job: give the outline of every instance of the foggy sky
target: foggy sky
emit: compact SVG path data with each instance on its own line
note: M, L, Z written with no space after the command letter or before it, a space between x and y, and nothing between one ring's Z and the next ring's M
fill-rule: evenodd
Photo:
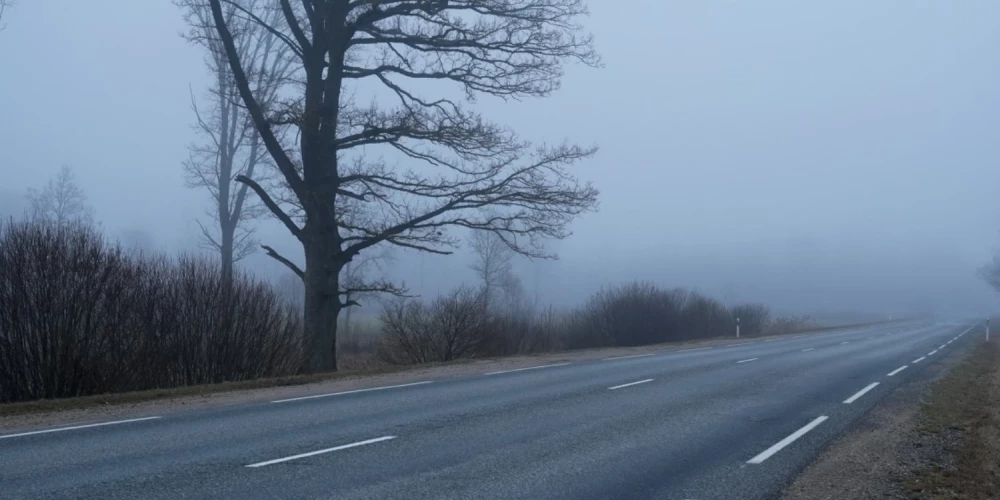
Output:
M729 301L761 300L782 311L858 310L882 312L922 309L961 314L995 310L997 296L974 275L1000 241L1000 165L1000 60L999 3L991 0L954 2L902 0L871 2L592 0L588 25L606 64L603 69L569 67L561 90L549 99L509 103L483 98L476 105L484 114L534 140L600 145L600 153L576 170L601 190L600 211L576 221L571 239L551 243L560 261L517 263L528 292L545 304L572 305L602 286L640 278L668 286L691 286ZM40 187L64 164L71 165L108 235L141 240L168 251L197 251L195 219L209 206L205 192L185 188L181 163L194 136L188 87L200 96L208 80L200 51L177 36L184 28L179 9L167 0L21 0L6 16L7 29L0 33L0 214L19 213L26 187ZM399 252L389 271L417 293L433 295L471 278L467 256L424 256ZM273 220L259 224L260 240L297 257L296 242ZM281 274L281 266L258 254L244 262L260 274Z

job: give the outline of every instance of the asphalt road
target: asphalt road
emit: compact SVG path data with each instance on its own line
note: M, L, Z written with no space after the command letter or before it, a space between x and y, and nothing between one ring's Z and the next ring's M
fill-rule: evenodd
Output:
M97 422L100 426L0 435L0 498L175 499L179 498L484 499L771 499L828 444L881 398L982 331L971 324L924 322L886 325L732 345L433 380L419 384L295 400L167 414L130 422Z

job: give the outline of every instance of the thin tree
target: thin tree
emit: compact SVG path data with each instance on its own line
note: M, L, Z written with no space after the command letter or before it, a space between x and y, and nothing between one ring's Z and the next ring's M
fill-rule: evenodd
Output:
M93 210L88 204L86 195L76 182L74 173L68 166L63 165L55 177L50 180L43 189L39 190L30 187L26 195L29 204L29 217L35 222L60 228L76 225L91 225L93 220Z
M14 5L13 0L0 0L0 31L4 30L6 26L2 22L6 8Z
M987 282L996 291L1000 292L1000 251L996 251L992 257L991 261L979 268L977 273L980 278Z
M212 77L208 95L211 103L206 113L201 113L192 92L192 106L196 119L196 128L204 142L189 145L189 158L183 163L189 187L207 189L213 205L207 214L213 221L208 227L200 221L202 246L220 255L221 269L225 283L231 281L235 264L253 252L256 246L250 222L266 214L264 207L248 191L248 185L237 183L235 179L240 175L260 182L268 155L242 103L225 51L216 34L209 5L205 0L176 0L185 11L185 18L191 29L183 37L205 50L205 63ZM244 18L236 4L227 4L224 13L227 22L234 32L233 39L240 59L247 65L255 99L265 110L276 101L278 89L294 69L288 47L279 41L275 35L253 20ZM281 12L276 0L245 0L240 7L260 11L263 22L272 23L280 20Z
M598 66L599 59L576 20L586 14L584 0L280 0L282 19L275 23L240 0L209 0L215 25L243 101L287 189L288 198L301 212L292 212L280 202L284 198L244 175L236 179L249 185L267 207L304 246L305 268L273 252L269 254L291 268L305 282L305 371L336 370L336 318L347 304L345 296L361 292L403 293L401 286L381 280L346 286L340 280L342 268L359 255L378 246L390 245L442 254L451 253L459 241L448 230L457 227L496 233L514 252L545 257L544 238L566 238L569 224L577 215L597 207L597 190L572 175L567 167L594 154L595 147L534 145L520 138L510 129L491 123L450 96L458 89L469 102L482 95L511 99L546 96L559 87L564 64L575 61ZM272 33L297 57L297 81L278 93L289 96L282 106L264 106L254 92L250 63L241 57L237 34L225 11L231 6ZM281 143L283 128L290 126L299 143L293 148ZM379 89L366 105L354 98L360 89ZM390 165L385 151L406 162L407 168ZM440 95L427 97L437 81ZM346 208L351 202L364 206L362 210Z
M497 290L505 291L504 287L512 281L511 272L514 253L496 233L480 231L476 231L471 234L470 247L474 255L474 260L469 267L474 271L481 284L481 295L485 306L489 309L493 293Z

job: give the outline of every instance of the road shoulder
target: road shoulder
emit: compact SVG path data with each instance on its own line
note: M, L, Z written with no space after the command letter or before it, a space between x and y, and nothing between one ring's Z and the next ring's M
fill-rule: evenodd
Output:
M894 391L861 419L854 430L837 440L794 480L783 495L783 500L860 499L976 499L997 498L1000 493L1000 351L996 342L985 344L977 340L927 368L927 373Z

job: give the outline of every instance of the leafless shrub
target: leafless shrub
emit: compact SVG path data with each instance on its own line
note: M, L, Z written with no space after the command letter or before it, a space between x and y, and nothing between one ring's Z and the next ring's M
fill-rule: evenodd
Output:
M738 318L740 322L741 335L752 336L761 335L767 330L771 323L770 312L769 308L762 304L741 304L732 308L731 313L734 318Z
M548 308L539 313L525 301L517 299L516 287L512 287L486 305L481 288L461 288L428 304L415 300L399 300L386 303L381 314L382 335L378 347L378 358L388 363L407 364L448 361L463 357L505 356L518 354L616 346L634 346L677 341L713 338L735 334L736 316L741 320L741 335L757 335L801 331L813 325L809 318L780 318L771 322L770 310L762 304L744 304L729 308L719 301L696 292L682 289L664 289L646 282L635 282L599 291L580 308L563 312ZM365 349L357 349L359 357Z
M580 309L570 315L562 332L563 342L568 348L580 348L610 346L632 346L721 336L735 331L735 318L732 312L720 302L695 292L678 289L662 289L650 283L636 282L616 287L602 290L596 294Z
M394 364L408 364L432 362L445 362L464 357L474 357L489 352L491 344L495 342L497 323L488 311L476 290L463 287L428 304L413 300L401 300L390 301L385 304L381 316L383 342L380 348L380 356L384 361Z
M797 333L810 330L816 328L816 324L814 320L808 316L796 317L792 315L787 317L780 317L771 322L765 332L765 334L772 335L780 335Z
M25 222L0 224L0 399L0 403L35 399L65 397L247 379L292 374L301 364L301 313L283 305L269 287L243 274L236 276L230 290L224 288L218 266L186 256L176 260L127 253L117 246L109 246L97 230L83 226L62 227Z

